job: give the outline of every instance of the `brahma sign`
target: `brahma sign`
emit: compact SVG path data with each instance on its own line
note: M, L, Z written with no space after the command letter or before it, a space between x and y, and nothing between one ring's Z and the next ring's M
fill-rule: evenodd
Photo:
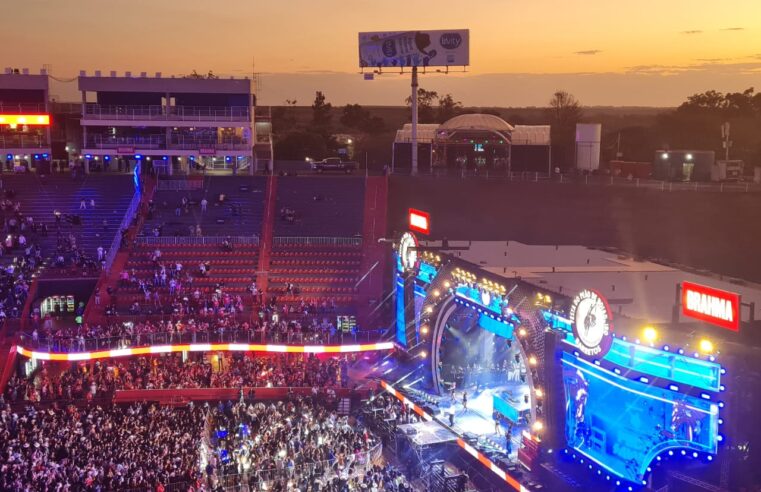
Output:
M739 331L741 296L737 294L685 281L682 285L682 312L686 316L710 323L723 328L735 331Z

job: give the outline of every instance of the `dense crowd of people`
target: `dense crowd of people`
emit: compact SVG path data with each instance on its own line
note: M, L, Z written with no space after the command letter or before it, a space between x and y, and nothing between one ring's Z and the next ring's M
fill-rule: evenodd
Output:
M86 364L74 364L60 373L46 365L30 377L25 379L15 376L9 380L4 396L8 402L90 399L111 395L115 390L146 389L195 388L287 387L335 388L347 386L347 365L351 356L332 357L321 359L312 354L282 354L264 357L251 357L240 354L225 358L218 358L213 362L205 357L185 361L176 353L161 356L143 357L94 363L91 370Z
M116 322L93 325L86 323L69 326L56 325L53 321L53 314L49 313L41 319L33 317L30 331L26 340L34 346L43 346L62 351L80 351L164 343L238 342L253 343L265 342L288 343L304 343L351 342L356 341L357 335L356 327L346 327L339 331L335 318L324 315L283 314L275 310L262 310L256 318L250 321L233 317L217 317L208 312L195 316L173 316L166 320L141 320Z
M74 406L39 409L30 406L18 414L5 407L0 414L0 441L4 444L0 456L0 489L9 491L120 490L161 490L173 483L195 484L199 477L199 442L204 429L204 416L202 407L174 408L135 404L128 407L90 407L81 409Z
M248 403L244 401L231 405L219 405L212 414L214 432L210 443L213 451L206 470L210 480L229 474L243 475L251 488L255 489L262 480L272 484L272 490L286 490L289 484L296 489L322 491L345 490L349 480L355 480L370 464L368 453L378 443L372 434L352 417L338 415L312 397L276 403Z

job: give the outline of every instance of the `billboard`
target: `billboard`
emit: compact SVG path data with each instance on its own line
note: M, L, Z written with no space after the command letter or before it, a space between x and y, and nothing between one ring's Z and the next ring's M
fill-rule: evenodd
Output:
M650 385L621 376L564 351L561 360L565 401L565 436L568 446L612 474L639 484L644 478L651 463L665 453L671 455L678 452L683 455L688 452L693 456L716 454L718 445L719 406L715 402L670 389Z
M427 67L465 66L469 65L469 30L465 29L447 30L407 31L385 32L369 32L359 33L359 57L360 67Z
M685 281L682 285L682 312L686 316L710 323L723 328L735 331L739 331L740 315L740 306L741 300L740 295Z

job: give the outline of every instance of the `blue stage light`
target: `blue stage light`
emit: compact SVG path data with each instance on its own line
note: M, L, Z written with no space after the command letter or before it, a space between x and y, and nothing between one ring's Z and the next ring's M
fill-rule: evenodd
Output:
M50 154L45 153L42 155L44 156L42 157L47 159L49 155Z
M136 160L140 160L142 159L142 155L138 154L137 154L134 156Z
M40 158L40 154L34 154L34 159L37 160Z
M86 153L85 158L90 159L92 158L92 155L91 154L87 154Z
M670 390L679 392L679 387L677 385L671 384L670 383L669 388Z
M6 156L7 160L11 160L13 159L13 155L11 154L7 154Z
M162 160L166 161L167 160L167 156L164 156L163 155Z
M664 345L663 348L664 351L669 351L670 349L669 345Z

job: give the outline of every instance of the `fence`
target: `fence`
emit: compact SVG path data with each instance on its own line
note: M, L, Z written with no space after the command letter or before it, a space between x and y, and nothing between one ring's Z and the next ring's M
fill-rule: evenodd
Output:
M93 103L84 105L84 119L149 120L169 120L204 121L249 121L251 113L249 108L245 106L231 106L227 107L215 106L174 106L152 105L102 105Z
M173 245L184 246L220 245L227 240L232 244L245 245L259 245L259 237L255 235L253 236L202 236L198 237L192 236L161 236L157 237L147 236L143 236L136 238L136 245L157 246L169 246Z
M21 334L19 344L26 349L39 350L49 352L70 353L131 348L159 345L170 345L226 343L265 344L334 345L380 342L386 330L364 330L353 333L306 332L268 333L261 330L245 330L231 329L222 331L186 332L163 332L140 334L125 334L118 336L109 336L90 338L68 336L48 338Z
M324 247L347 247L358 248L362 246L362 237L295 237L279 236L273 238L273 246L278 247L301 246L306 246L313 247L317 246Z
M434 168L430 173L420 173L418 177L461 179L465 178L478 179L484 179L495 182L549 183L566 185L609 186L647 189L666 192L685 192L689 191L712 192L761 192L761 183L748 181L734 182L693 182L669 181L641 178L632 178L617 176L591 175L559 174L551 175L545 172L508 172L504 170L490 170ZM408 170L393 173L400 176L409 175Z
M186 179L159 179L157 185L157 191L185 191L202 190L204 187L204 179Z
M141 199L140 193L136 191L134 194L126 212L125 213L106 256L105 270L109 273L122 242L122 231L128 228L139 206Z

